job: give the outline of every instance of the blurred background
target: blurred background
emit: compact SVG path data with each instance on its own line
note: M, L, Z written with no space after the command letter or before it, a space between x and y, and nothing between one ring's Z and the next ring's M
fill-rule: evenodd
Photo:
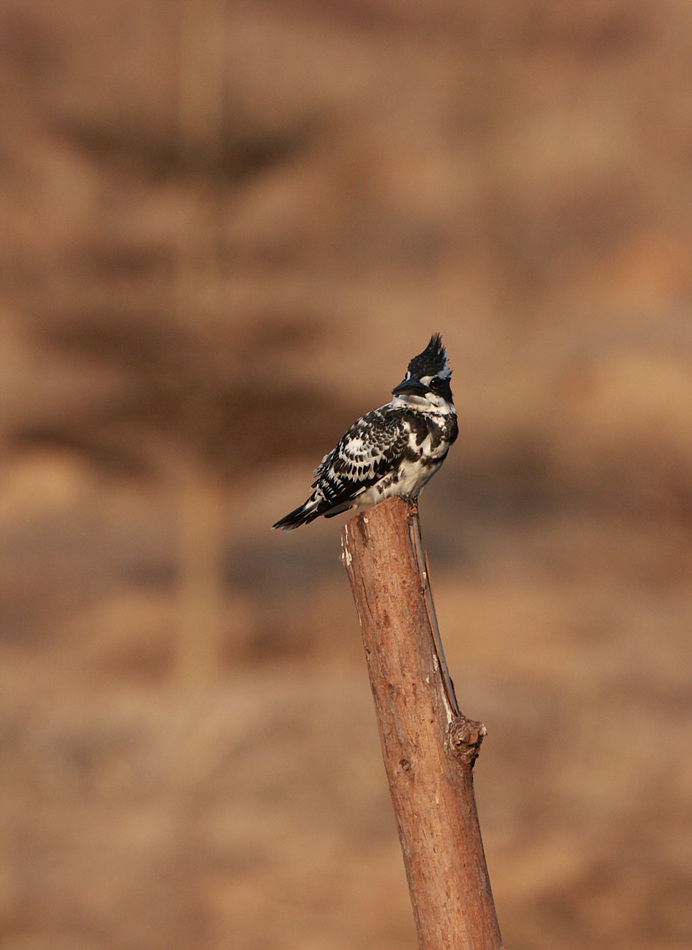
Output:
M278 536L268 526L306 498L312 470L357 415L386 401L411 358L440 330L449 350L462 436L422 499L421 518L447 656L463 710L489 727L475 776L482 828L504 941L513 950L683 950L692 944L692 254L692 8L686 0L536 0L472 3L455 0L0 0L0 256L0 947L7 950L413 950L416 941L356 620L333 520Z

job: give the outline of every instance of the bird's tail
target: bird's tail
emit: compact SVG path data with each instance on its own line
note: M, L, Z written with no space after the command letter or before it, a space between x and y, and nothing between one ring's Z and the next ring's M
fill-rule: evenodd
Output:
M319 500L312 496L302 505L292 511L274 524L271 528L286 531L292 530L302 525L307 524L316 519L321 513L319 508L320 504Z

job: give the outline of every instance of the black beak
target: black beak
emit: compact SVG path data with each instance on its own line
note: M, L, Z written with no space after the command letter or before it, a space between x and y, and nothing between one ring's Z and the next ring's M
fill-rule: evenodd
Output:
M418 380L414 375L412 377L405 379L392 390L392 395L411 395L424 396L429 392L429 388Z

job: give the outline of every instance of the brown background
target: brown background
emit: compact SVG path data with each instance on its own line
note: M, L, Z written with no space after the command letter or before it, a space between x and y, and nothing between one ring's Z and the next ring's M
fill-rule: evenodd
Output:
M290 535L271 534L269 524L305 498L312 469L356 415L385 401L410 360L439 329L449 349L462 434L445 467L422 497L422 521L448 659L464 710L489 726L475 781L489 865L506 945L514 950L683 950L692 944L692 583L692 6L685 0L476 1L459 0L188 0L3 0L0 4L0 422L0 945L3 950L413 950L415 939L353 607L339 559L339 523L317 523Z

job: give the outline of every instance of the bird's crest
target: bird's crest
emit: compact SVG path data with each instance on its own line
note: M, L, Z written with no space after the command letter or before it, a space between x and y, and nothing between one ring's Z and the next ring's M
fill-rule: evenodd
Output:
M446 351L441 339L441 334L433 334L425 350L411 360L408 366L408 375L421 379L428 376L438 376L442 379L451 379L451 374Z

